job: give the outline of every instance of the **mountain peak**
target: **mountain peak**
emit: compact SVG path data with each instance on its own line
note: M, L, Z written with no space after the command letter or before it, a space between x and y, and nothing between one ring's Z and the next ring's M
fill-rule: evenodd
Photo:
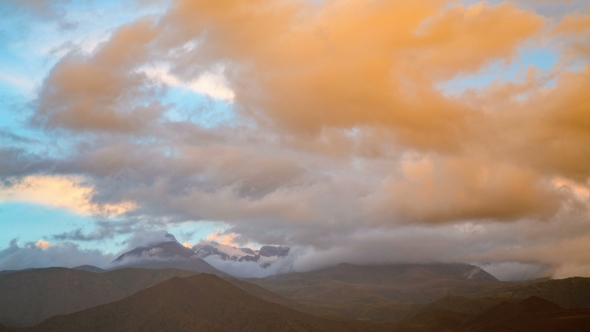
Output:
M283 246L274 246L266 245L257 250L245 247L240 248L223 244L213 241L203 241L191 248L199 258L215 257L225 261L248 262L257 262L261 267L265 268L269 266L275 261L281 257L284 257L288 255L290 248Z
M131 259L154 258L162 258L166 259L171 258L190 258L194 255L193 251L183 246L175 240L173 236L170 235L173 240L136 248L123 254L116 258L113 262L120 262Z
M178 242L175 237L175 236L169 233L166 233L165 238L169 239L169 240L174 242Z

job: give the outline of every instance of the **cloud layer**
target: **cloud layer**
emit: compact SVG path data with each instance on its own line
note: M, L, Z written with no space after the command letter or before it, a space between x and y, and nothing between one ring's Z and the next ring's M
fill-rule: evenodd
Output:
M556 17L529 9L520 2L464 4L444 1L324 1L320 2L271 0L243 1L201 1L175 0L162 15L144 17L121 26L91 52L73 51L60 58L45 78L31 107L30 125L47 134L70 141L71 149L57 156L14 147L0 148L0 174L6 182L2 190L13 196L34 199L21 184L44 179L82 179L63 201L37 199L40 203L55 204L76 210L70 203L81 189L86 210L105 217L104 209L114 211L119 219L100 224L93 240L117 235L116 220L124 225L120 232L206 220L221 222L236 243L284 244L311 248L295 264L300 270L340 262L463 261L509 266L544 266L532 274L588 275L590 261L575 252L585 250L590 231L587 194L590 187L590 80L589 53L590 16L583 11ZM559 55L558 64L547 70L525 66L517 79L496 82L451 96L438 88L459 75L474 75L493 63L513 64L522 48L548 47ZM231 103L231 116L213 123L179 115L181 101L166 99L182 88L214 109L217 102ZM80 240L83 233L62 233L58 239Z

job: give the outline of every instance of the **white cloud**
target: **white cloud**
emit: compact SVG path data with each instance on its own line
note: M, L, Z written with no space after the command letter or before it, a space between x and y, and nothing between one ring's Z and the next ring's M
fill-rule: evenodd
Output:
M182 80L171 73L166 65L159 65L161 66L145 67L140 70L153 80L158 81L173 87L179 87L187 89L199 94L205 95L211 98L228 101L233 101L235 96L234 92L228 85L223 73L223 69L221 68L217 70L205 72L195 79L187 82Z

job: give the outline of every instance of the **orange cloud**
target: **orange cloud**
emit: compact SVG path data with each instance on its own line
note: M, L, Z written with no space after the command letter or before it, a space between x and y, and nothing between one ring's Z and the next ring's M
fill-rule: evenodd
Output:
M52 128L65 128L73 130L98 130L134 132L158 118L162 107L157 103L152 103L147 106L139 106L134 104L142 94L141 90L148 79L142 74L136 73L132 70L148 55L146 48L155 35L152 21L144 19L118 29L108 41L98 47L97 51L90 55L71 53L62 58L44 81L38 100L39 105L33 118L35 124Z
M473 71L489 61L510 57L519 43L534 35L543 25L543 20L535 14L520 10L509 4L490 6L483 3L468 7L455 5L446 10L447 1L326 1L319 5L302 2L268 1L251 2L178 1L162 22L169 30L164 41L179 39L179 44L198 36L200 46L180 57L176 67L178 72L195 72L219 63L227 63L228 80L236 95L235 101L241 110L263 122L270 121L293 132L316 135L325 127L350 128L361 126L387 126L402 144L422 149L456 149L468 131L467 118L474 116L469 108L444 98L434 88L431 80L449 77L459 72Z
M571 14L564 17L560 23L554 30L555 33L564 34L569 34L590 33L590 15Z
M370 206L378 220L387 220L394 216L406 220L425 222L443 222L484 219L501 220L513 220L533 216L538 219L546 219L554 215L560 208L559 197L552 187L544 183L540 175L529 169L525 169L509 163L500 163L489 160L482 160L471 158L455 158L434 157L424 160L406 162L400 175L387 178L382 185L382 196L376 200L378 206Z
M9 186L0 184L0 202L5 201L13 201L26 202L45 205L57 208L61 208L69 210L75 213L86 215L95 214L118 215L134 208L136 206L129 202L124 202L117 204L96 204L91 201L92 197L93 187L86 182L81 177L69 176L39 175L34 175L18 180L14 180L13 184Z
M221 244L228 245L235 247L239 247L239 245L235 240L239 235L235 233L227 233L220 231L213 231L211 234L207 235L204 239L204 241L213 241L217 242Z
M40 249L44 250L50 247L52 245L47 241L46 241L39 239L35 244L36 247Z
M508 221L526 218L548 219L555 215L570 196L551 184L557 176L582 184L590 173L590 121L588 109L588 67L578 72L550 72L556 86L549 88L540 70L528 69L523 82L498 83L451 99L439 91L436 85L460 74L472 74L494 61L510 63L520 46L560 34L574 35L586 31L586 16L567 16L552 33L545 29L546 19L532 11L523 10L508 2L493 6L483 1L469 6L443 1L379 1L357 0L323 2L268 0L245 1L177 0L159 21L143 19L120 28L92 54L69 54L57 64L43 85L34 121L47 127L137 134L152 126L157 130L142 132L160 138L163 146L136 151L136 144L109 144L86 156L82 164L103 176L124 170L144 171L142 183L129 190L144 202L146 211L156 205L194 217L233 222L280 218L285 222L317 220L363 220L368 214L382 221L396 219L437 223L471 219ZM219 96L232 100L237 116L253 125L208 132L189 123L169 123L161 116L165 110L156 100L155 81L207 93L199 81L215 72ZM343 201L364 209L360 215L349 216L336 212ZM180 179L153 175L173 169ZM419 162L404 160L403 155L418 155ZM158 147L175 153L160 155ZM163 62L165 70L152 69ZM153 170L144 165L153 162Z

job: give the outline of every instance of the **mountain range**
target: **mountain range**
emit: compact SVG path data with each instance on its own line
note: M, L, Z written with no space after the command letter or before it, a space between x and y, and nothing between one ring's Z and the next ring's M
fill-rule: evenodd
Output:
M493 299L476 299L457 296L450 296L425 305L415 305L413 312L402 318L391 319L387 321L361 320L340 316L305 313L291 307L297 304L252 284L232 278L223 278L208 274L194 274L186 277L175 276L150 287L146 287L124 298L67 314L54 316L25 329L28 331L231 331L439 331L586 331L590 323L590 309L566 309L548 300L533 295L517 301ZM20 331L23 329L0 326L0 331ZM139 269L135 277L140 276L150 270ZM479 303L478 309L469 308L470 304ZM84 273L88 276L86 271L69 270ZM41 301L51 301L40 296ZM48 269L42 269L41 273L46 273Z
M194 275L192 271L168 269L135 269L127 268L101 273L94 273L75 269L57 268L46 268L12 272L0 275L0 323L9 326L30 326L54 315L70 313L114 301L122 299L140 290L156 284L175 276L184 277Z
M205 261L208 257L237 262L273 263L289 254L289 247L264 246L258 250L228 246L213 242L203 242L191 248L184 247L171 236L167 241L138 247L119 255L114 261L115 269L107 270L89 265L67 268L28 269L19 271L0 271L0 331L127 331L132 330L155 331L429 331L586 331L590 323L590 278L542 279L523 282L501 282L479 267L468 264L402 264L356 265L345 263L313 271L274 275L264 278L238 279L217 270Z
M152 287L143 290L125 299L67 315L52 317L29 329L30 331L244 331L385 331L377 325L345 318L326 318L307 314L266 301L252 295L214 275L201 274L185 278L174 277Z
M255 262L263 268L267 268L280 258L288 256L290 248L282 246L263 246L258 250L247 248L239 248L223 244L213 241L204 241L190 248L186 247L178 242L172 234L166 234L168 241L160 242L138 247L119 255L113 262L116 267L161 268L176 268L211 274L222 275L222 274L202 259L207 258L216 258L224 261L247 262Z

